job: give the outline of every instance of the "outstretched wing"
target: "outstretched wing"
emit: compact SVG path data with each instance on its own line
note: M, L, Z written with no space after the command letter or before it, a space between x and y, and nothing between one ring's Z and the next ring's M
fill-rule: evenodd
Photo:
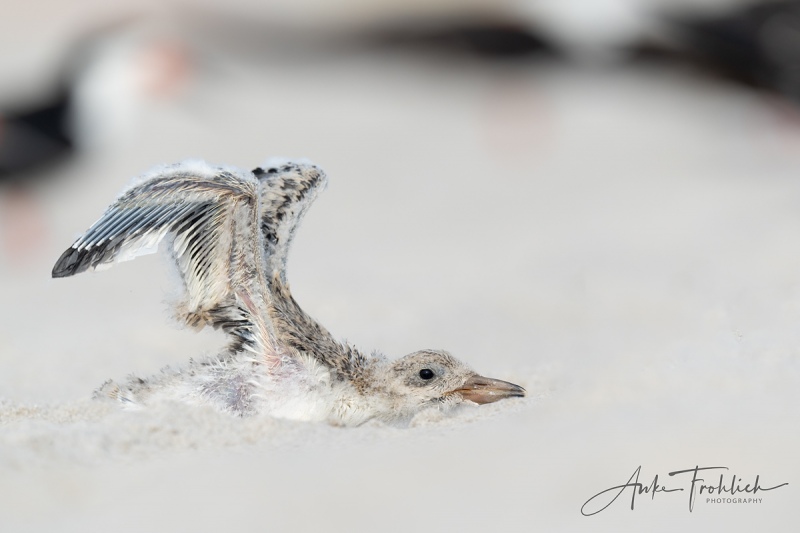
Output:
M316 166L291 162L275 165L254 169L253 173L259 180L260 229L264 242L264 250L266 262L267 274L270 279L277 276L281 283L286 284L286 262L290 246L297 228L306 212L317 196L327 186L327 175Z
M326 175L314 165L290 163L247 172L225 167L214 167L201 162L186 162L157 170L141 178L138 183L120 196L94 225L61 255L53 269L53 277L63 277L102 268L156 251L160 242L165 239L183 280L187 298L178 307L178 316L193 326L211 325L222 328L234 337L233 349L245 347L276 356L285 346L317 355L317 351L335 351L338 345L326 331L303 312L291 297L286 281L285 266L291 241L303 215L326 183Z
M290 163L253 170L254 175L258 177L261 212L260 228L264 244L267 283L269 288L268 311L272 328L279 344L315 358L326 365L347 372L351 364L357 364L359 354L350 346L339 343L326 329L305 313L292 296L286 280L286 263L288 251L295 232L306 211L327 184L327 176L316 167Z
M185 162L156 170L142 177L137 184L122 194L106 211L57 261L52 272L53 277L69 276L88 270L100 269L156 251L160 242L166 238L185 287L186 297L178 306L178 315L192 326L214 325L232 333L240 343L263 344L271 342L272 332L262 316L264 275L260 265L258 226L258 181L252 174L225 167L213 167L201 162Z

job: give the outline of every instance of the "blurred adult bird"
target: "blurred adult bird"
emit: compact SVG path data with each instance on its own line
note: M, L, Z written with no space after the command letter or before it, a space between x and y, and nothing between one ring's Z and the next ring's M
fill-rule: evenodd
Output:
M175 306L176 315L193 327L211 326L225 330L230 342L222 353L204 360L191 362L186 369L166 369L151 379L134 378L121 386L110 380L97 391L95 396L112 398L127 406L143 406L164 398L211 406L240 415L263 414L292 419L356 426L370 419L406 420L425 408L451 406L467 401L482 404L525 395L524 389L508 382L482 377L443 350L420 350L392 362L380 353L365 354L348 344L340 342L302 310L289 291L285 269L290 243L304 214L328 181L324 172L312 164L288 162L248 171L196 161L158 168L143 177L115 201L95 224L61 255L53 270L53 277L64 277L100 268L156 251L163 239L183 282L183 297Z

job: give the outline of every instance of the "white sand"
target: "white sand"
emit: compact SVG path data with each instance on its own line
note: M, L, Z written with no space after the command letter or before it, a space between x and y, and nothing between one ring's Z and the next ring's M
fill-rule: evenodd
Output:
M219 82L201 73L181 101L149 106L141 116L142 129L125 146L62 166L51 186L37 191L47 231L37 248L18 258L0 254L0 531L27 531L744 531L784 530L797 523L800 288L800 128L778 109L746 93L663 73L469 70L366 57L263 66L261 74L232 70ZM194 157L251 168L270 155L307 156L328 170L332 185L309 213L290 260L289 275L297 300L330 330L362 347L398 356L426 346L446 348L484 374L526 385L530 398L461 410L450 417L422 416L407 430L372 424L353 430L267 419L239 419L180 406L125 414L87 400L104 379L146 374L217 348L223 337L173 328L162 303L168 283L161 260L149 257L94 275L51 281L48 272L61 251L97 217L129 179L153 165ZM580 516L581 504L603 489L624 483L641 464L643 482L685 487L666 473L696 466L730 466L729 474L769 486L789 481L788 487L760 494L761 504L712 505L700 500L689 513L687 492L640 496L631 512L628 497L592 518Z

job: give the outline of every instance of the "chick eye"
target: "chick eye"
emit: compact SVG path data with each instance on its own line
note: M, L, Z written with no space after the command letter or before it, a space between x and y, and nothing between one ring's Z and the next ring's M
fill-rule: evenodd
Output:
M435 373L431 370L427 368L423 368L425 369L420 370L419 374L420 378L424 380L428 380L432 379L435 375Z

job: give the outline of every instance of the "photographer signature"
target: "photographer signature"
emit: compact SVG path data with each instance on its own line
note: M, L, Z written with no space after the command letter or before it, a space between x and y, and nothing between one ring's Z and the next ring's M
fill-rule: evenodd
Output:
M630 509L634 509L636 497L643 494L649 494L652 500L657 493L683 492L687 487L689 491L689 512L693 510L697 497L701 495L716 496L742 494L754 495L759 492L774 490L789 484L783 483L770 487L760 486L760 476L756 475L755 480L745 484L744 479L734 474L728 482L725 477L726 473L720 472L718 482L709 481L707 485L705 478L700 476L715 475L719 472L714 471L729 471L728 467L720 466L696 467L688 469L672 471L667 474L671 477L683 477L688 486L674 486L668 487L659 483L659 475L655 476L649 484L640 483L641 464L635 470L626 483L608 488L596 494L587 500L581 508L581 513L585 516L594 515L606 509L623 494L626 490L630 489Z

